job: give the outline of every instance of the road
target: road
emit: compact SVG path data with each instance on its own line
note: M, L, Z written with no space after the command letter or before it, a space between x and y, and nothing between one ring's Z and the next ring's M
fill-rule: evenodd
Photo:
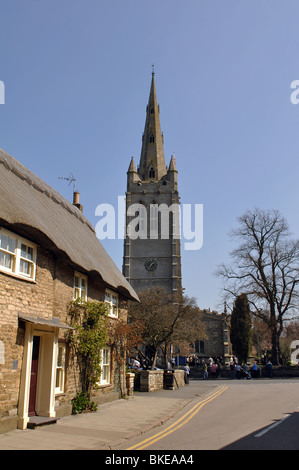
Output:
M269 450L299 450L299 379L258 379L256 380L223 380L215 381L215 388L206 395L197 397L177 415L158 430L153 431L129 442L125 450L153 450L157 451L174 450ZM190 381L189 387L196 387L198 381Z

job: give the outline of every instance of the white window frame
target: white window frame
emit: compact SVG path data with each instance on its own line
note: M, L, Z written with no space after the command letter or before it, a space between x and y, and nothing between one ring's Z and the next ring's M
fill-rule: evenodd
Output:
M65 367L66 347L66 343L60 342L58 345L57 355L56 370L55 392L55 394L57 394L64 393L65 389Z
M74 300L76 300L81 299L81 300L86 302L88 300L87 299L88 277L82 273L76 272L74 274ZM76 277L78 280L78 285L76 285ZM85 283L85 287L83 287L83 283Z
M35 281L36 271L36 267L37 245L18 235L4 228L0 227L0 261L1 259L1 255L7 257L8 255L11 259L10 266L5 266L0 263L0 271L19 277L23 279L31 280ZM14 248L15 249L11 250L7 247L2 246L2 237L5 236L13 240L14 240ZM29 269L28 273L24 272L21 268L22 263L27 265ZM24 245L26 248L26 252L24 257Z
M99 380L99 385L109 385L111 382L111 348L109 347L105 347L101 349L101 374Z
M108 309L108 316L115 318L118 318L119 312L119 303L118 294L114 291L107 289L105 291L105 304L107 305Z

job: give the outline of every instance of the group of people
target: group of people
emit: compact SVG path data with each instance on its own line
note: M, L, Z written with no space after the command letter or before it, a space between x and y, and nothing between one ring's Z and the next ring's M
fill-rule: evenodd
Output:
M206 359L200 359L195 355L187 358L183 369L185 373L185 383L189 383L190 367L200 367L203 372L203 379L214 378L221 378L222 365L223 361L223 357L218 357ZM231 379L242 379L240 378L249 379L259 377L259 371L257 361L254 362L250 369L246 361L240 364L237 357L231 357L229 362L230 376ZM129 363L133 369L147 369L151 366L143 359L136 357L130 358ZM269 359L265 365L268 377L272 378L272 364ZM175 358L171 358L169 361L168 368L175 368Z
M248 365L245 361L241 366L238 362L237 358L234 358L234 360L231 359L230 363L231 379L234 379L236 376L238 379L242 378L242 377L246 379L255 378L259 377L259 371L257 361L254 361L250 371ZM273 366L270 360L268 360L266 364L265 364L268 377L272 378L272 370Z
M246 362L240 363L237 357L231 357L229 362L230 376L231 379L239 379L243 378L248 380L252 378L256 378L259 377L259 371L257 361L254 361L253 365L250 368ZM210 358L208 359L202 359L198 362L203 372L203 379L214 378L221 378L222 358ZM269 359L265 365L267 372L268 377L272 377L272 364Z
M231 360L229 365L230 369L230 378L233 379L236 377L239 379L243 378L246 379L251 379L251 372L249 371L249 367L247 363L245 362L241 365L235 357L234 360Z
M216 358L214 359L210 357L206 362L203 358L201 361L201 366L203 370L203 379L208 379L209 377L209 373L212 378L220 378L221 376L221 358Z

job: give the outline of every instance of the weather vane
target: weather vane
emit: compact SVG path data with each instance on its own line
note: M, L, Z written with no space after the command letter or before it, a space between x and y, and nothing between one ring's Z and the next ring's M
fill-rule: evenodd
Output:
M69 181L69 186L70 186L72 182L73 184L73 192L75 192L75 186L76 180L74 176L73 176L71 172L69 176L70 177L59 177L59 179L65 180Z

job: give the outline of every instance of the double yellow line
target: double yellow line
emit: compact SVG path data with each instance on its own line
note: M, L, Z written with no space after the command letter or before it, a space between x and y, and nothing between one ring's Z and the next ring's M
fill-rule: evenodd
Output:
M178 420L164 430L145 440L125 450L142 450L167 436L168 435L174 432L178 429L184 425L194 417L200 410L204 406L216 398L224 392L227 388L229 387L225 386L220 387L220 388L203 400L199 402L194 406Z

